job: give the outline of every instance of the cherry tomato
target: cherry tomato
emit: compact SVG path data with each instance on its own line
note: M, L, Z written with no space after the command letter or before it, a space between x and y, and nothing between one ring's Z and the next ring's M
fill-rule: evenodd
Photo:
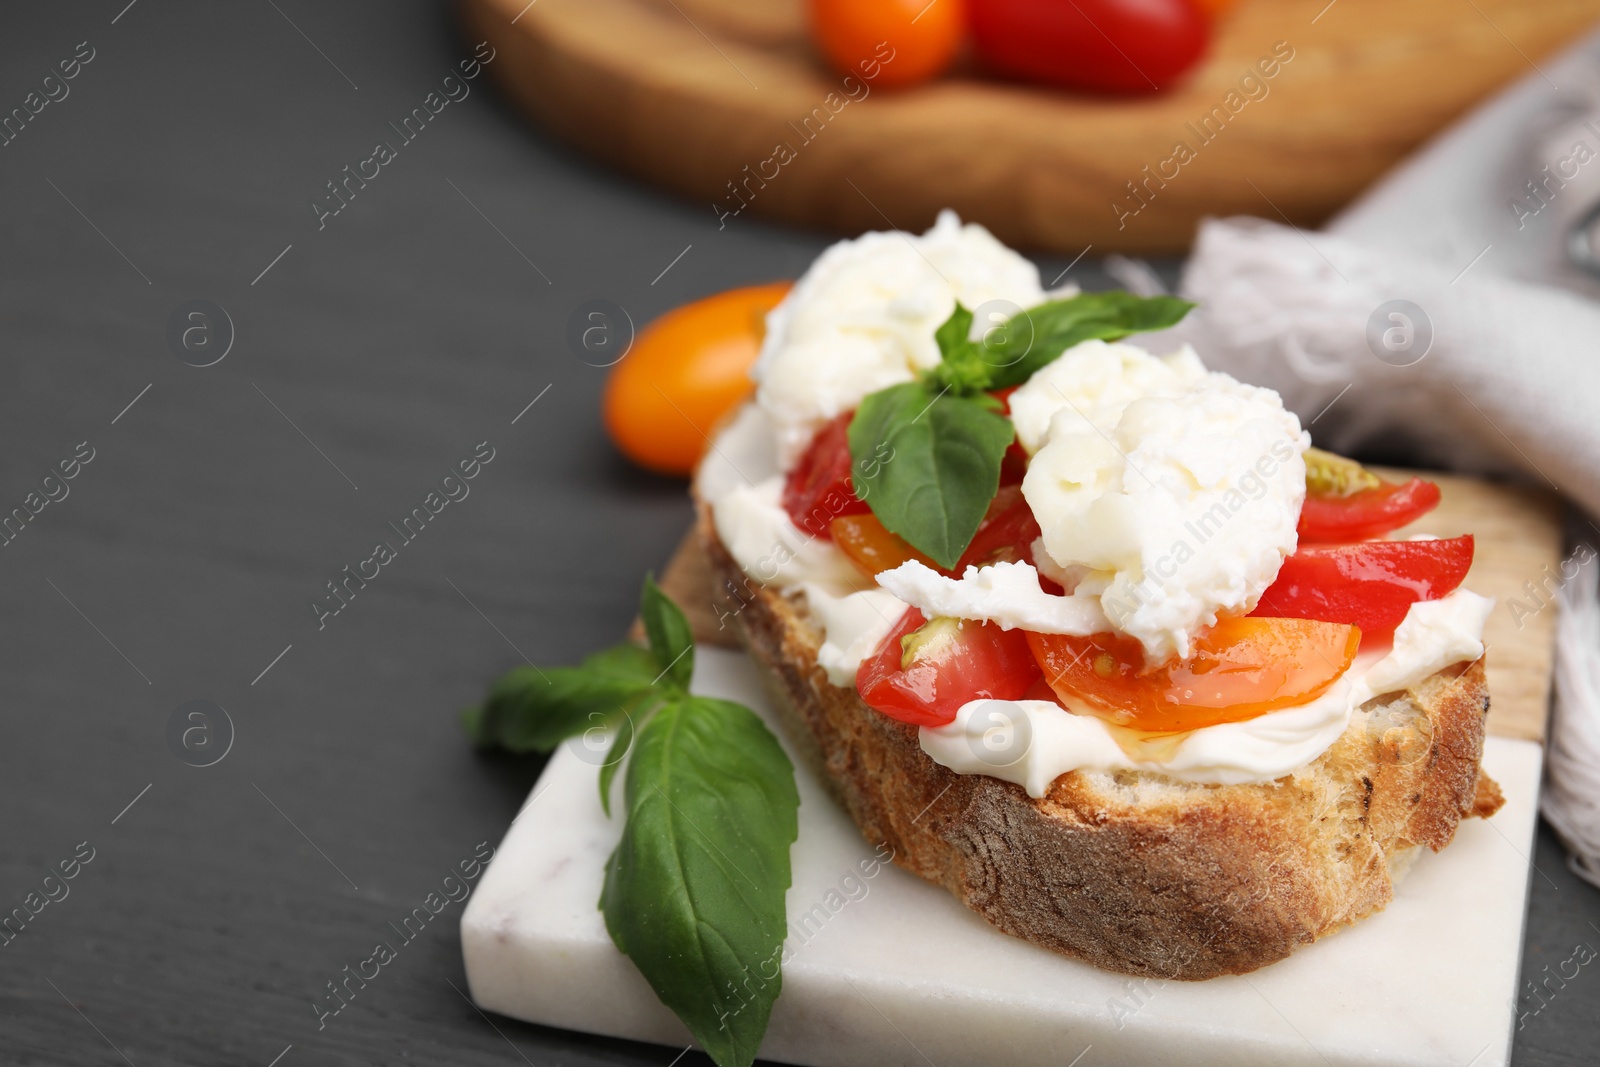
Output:
M972 700L989 698L1011 700L1022 698L1040 677L1040 670L1030 650L1026 636L1019 630L1004 631L994 624L951 618L925 620L920 611L910 608L873 656L861 662L855 683L866 704L896 720L916 725L939 726L951 722L961 706Z
M1191 0L971 0L969 17L975 50L988 65L1004 74L1053 85L1120 93L1148 93L1170 88L1197 62L1209 43L1210 25Z
M782 504L794 524L813 536L826 539L831 537L830 526L834 519L843 515L857 515L868 511L868 505L856 496L851 481L852 462L848 442L848 430L854 410L838 416L819 430L798 463L787 475L782 496Z
M893 87L910 86L937 76L949 66L959 49L966 31L965 0L840 0L810 0L809 6L814 36L821 50L840 73L857 77L874 86Z
M1066 703L1072 701L1112 723L1150 732L1177 732L1252 718L1268 711L1306 702L1325 692L1353 661L1361 634L1356 626L1301 619L1227 618L1196 640L1191 657L1147 669L1138 640L1109 632L1084 638L1030 633L1026 636L1047 682Z
M1285 560L1273 584L1263 594L1252 616L1304 618L1359 626L1364 640L1384 640L1391 636L1414 602L1438 599L1454 591L1464 579L1474 556L1474 538L1470 535L1449 539L1422 541L1372 541L1345 545L1304 547Z
M764 334L765 314L786 295L792 283L781 282L731 290L676 308L644 328L607 379L602 405L606 429L617 447L634 462L652 470L680 476L692 472L717 422L748 396L754 386L747 374L756 357Z
M1196 7L1207 17L1214 20L1218 19L1227 14L1231 9L1237 5L1238 0L1193 0Z
M1437 506L1441 493L1435 483L1414 477L1404 484L1382 482L1376 487L1347 496L1327 496L1308 494L1302 509L1298 525L1299 540L1303 543L1345 543L1378 537L1413 521Z

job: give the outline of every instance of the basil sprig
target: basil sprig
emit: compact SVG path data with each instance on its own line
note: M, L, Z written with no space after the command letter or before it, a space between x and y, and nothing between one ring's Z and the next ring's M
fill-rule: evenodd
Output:
M1051 301L1021 312L970 341L973 313L959 304L935 333L942 361L910 382L892 386L864 397L849 426L853 489L886 528L946 568L953 567L972 540L996 491L1004 453L1014 438L1014 430L988 391L1021 384L1072 346L1089 339L1112 340L1177 324L1193 304L1170 296L1140 297L1124 292L1102 292Z
M746 1067L753 1062L781 987L781 959L786 926L785 895L791 882L790 847L797 837L798 798L792 765L774 736L751 710L734 702L693 695L687 690L693 667L693 635L682 611L647 577L639 604L649 649L626 644L595 654L573 668L516 668L496 682L483 706L464 713L462 722L477 745L547 753L562 741L602 725L615 729L615 739L600 772L601 797L609 815L610 787L624 755L631 752L624 778L625 823L621 840L608 861L600 903L609 935L719 1067Z
M1172 296L1144 297L1121 291L1087 293L1060 300L1051 301L1019 313L1002 326L988 331L981 346L994 370L987 387L994 389L1021 384L1074 345L1093 339L1115 341L1136 333L1165 329L1177 324L1195 304Z

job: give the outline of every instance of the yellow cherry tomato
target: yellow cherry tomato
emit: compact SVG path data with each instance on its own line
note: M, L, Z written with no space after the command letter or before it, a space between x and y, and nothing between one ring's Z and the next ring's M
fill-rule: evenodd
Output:
M639 333L632 348L610 373L603 397L603 421L613 442L629 459L651 470L676 475L689 475L706 448L715 425L750 394L754 386L747 373L756 359L764 335L765 315L790 291L791 282L737 288L679 307L653 322Z
M866 80L874 87L903 87L929 80L948 68L959 50L966 33L965 0L839 0L810 0L809 6L814 37L820 49L839 72Z

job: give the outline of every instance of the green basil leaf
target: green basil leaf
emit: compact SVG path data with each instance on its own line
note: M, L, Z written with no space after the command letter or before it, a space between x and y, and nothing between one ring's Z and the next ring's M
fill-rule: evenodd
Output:
M670 687L687 694L693 667L693 634L684 613L660 588L651 577L647 576L641 595L640 612L650 647L657 661L662 678Z
M592 655L576 667L541 669L526 665L512 669L494 684L482 706L462 712L462 725L475 744L483 748L501 748L515 753L549 752L566 739L596 725L611 721L632 701L651 691L652 681L661 671L654 655L645 649L626 643Z
M993 389L1020 384L1072 346L1089 339L1112 341L1137 333L1163 329L1177 324L1194 305L1171 296L1140 297L1126 292L1112 291L1083 294L1042 304L1013 316L1002 330L991 332L981 350L990 369L990 384Z
M947 391L957 396L972 396L988 389L993 370L989 353L979 344L968 339L974 315L958 301L950 316L936 331L935 338L941 353L941 362L923 373L922 377L936 395Z
M998 488L1001 461L1015 434L1009 420L993 411L986 398L967 398L936 391L930 383L914 382L889 387L865 397L848 428L855 491L885 527L945 567L953 567L970 542ZM875 456L881 443L892 450L887 460Z
M611 787L617 770L624 761L632 744L635 734L634 712L629 711L618 720L616 734L608 751L605 762L601 765L598 777L598 784L604 813L609 818L611 813L610 806ZM641 700L636 703L643 709L647 703Z
M664 706L638 734L625 776L626 827L608 863L600 904L609 934L719 1067L747 1067L754 1059L781 986L781 956L786 927L785 895L791 881L790 848L797 835L798 798L792 765L772 734L754 713L736 703L690 696Z
M971 345L969 335L973 319L973 313L957 301L951 314L947 319L935 332L935 338L943 359L948 360L953 356L964 353Z

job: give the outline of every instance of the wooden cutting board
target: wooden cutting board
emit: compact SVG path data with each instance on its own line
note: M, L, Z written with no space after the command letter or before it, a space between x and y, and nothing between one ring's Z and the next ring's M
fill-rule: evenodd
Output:
M1315 227L1431 134L1600 18L1600 0L1245 0L1220 25L1209 56L1185 87L1160 97L1106 99L979 79L971 70L898 94L857 85L848 91L811 48L801 0L460 0L467 31L498 51L490 70L517 103L557 136L610 163L699 202L720 229L759 215L848 234L891 226L920 231L945 206L984 224L1010 246L1064 252L1182 251L1203 215L1247 214ZM1265 79L1256 68L1275 49L1292 56Z
M1399 537L1423 532L1446 538L1473 533L1477 551L1464 586L1498 600L1485 630L1486 662L1491 699L1488 732L1505 737L1542 742L1545 733L1550 692L1556 611L1547 593L1559 579L1562 546L1561 503L1553 494L1536 489L1493 484L1476 479L1421 472L1442 487L1439 508L1411 527L1396 532ZM714 586L709 566L692 531L680 544L661 577L661 585L686 612L698 642L730 648L739 647L733 626L719 626L719 615L737 604L724 605ZM1413 472L1390 470L1385 476L1402 480Z

